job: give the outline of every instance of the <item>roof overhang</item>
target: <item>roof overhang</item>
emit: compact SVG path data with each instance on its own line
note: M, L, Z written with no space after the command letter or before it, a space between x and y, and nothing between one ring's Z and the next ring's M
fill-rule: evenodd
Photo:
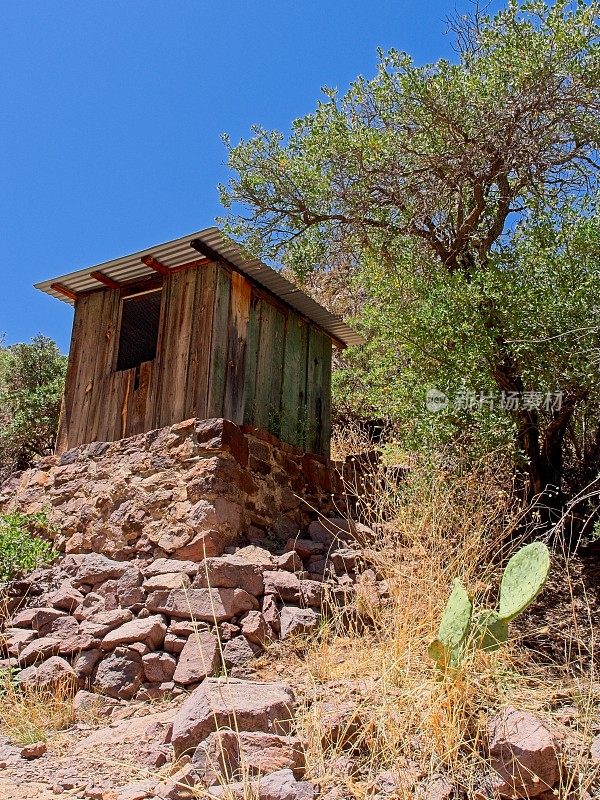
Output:
M208 254L222 260L314 323L338 342L344 345L361 345L365 340L338 317L332 314L295 286L276 270L257 259L249 257L238 244L225 235L215 226L128 255L35 284L35 288L72 305L77 296L107 286L112 287L129 284L156 274L156 268L148 265L156 262L166 268L166 273L198 260L198 254Z

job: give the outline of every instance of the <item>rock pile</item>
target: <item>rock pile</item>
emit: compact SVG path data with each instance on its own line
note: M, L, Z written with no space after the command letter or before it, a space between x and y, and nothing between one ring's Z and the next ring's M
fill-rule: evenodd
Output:
M342 520L312 521L305 536L290 539L278 555L255 545L233 547L198 562L165 558L116 561L98 553L65 555L55 566L38 571L11 586L11 619L3 634L5 665L18 668L17 680L49 687L64 678L115 699L146 699L190 689L226 668L230 675L243 674L243 666L275 639L284 639L316 628L321 613L335 603L351 606L356 584L356 571L364 559L356 539L371 533L367 528ZM370 595L377 602L386 589L371 570L362 571L360 584L369 583Z

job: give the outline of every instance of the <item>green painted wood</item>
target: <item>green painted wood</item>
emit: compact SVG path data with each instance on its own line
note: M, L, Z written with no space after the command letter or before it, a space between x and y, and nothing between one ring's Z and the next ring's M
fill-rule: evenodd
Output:
M260 342L260 300L252 293L249 306L244 373L244 415L243 420L245 424L255 425L256 411L256 380L259 348Z
M300 448L304 447L306 439L306 401L308 326L305 320L291 311L288 316L285 336L281 406L281 439Z
M273 304L261 299L260 304L261 314L260 337L258 356L256 380L256 394L255 425L264 429L276 436L280 436L281 420L281 391L283 372L283 363L285 324L285 316Z
M325 335L315 328L311 328L309 333L307 375L307 435L306 448L308 452L321 453L322 445L327 424L325 420L325 415L328 404L326 400L327 389L324 383L324 373L326 358L326 350L324 342Z
M207 414L209 418L222 416L226 386L228 341L228 323L231 286L231 276L224 267L219 266L217 274L214 299L212 338Z

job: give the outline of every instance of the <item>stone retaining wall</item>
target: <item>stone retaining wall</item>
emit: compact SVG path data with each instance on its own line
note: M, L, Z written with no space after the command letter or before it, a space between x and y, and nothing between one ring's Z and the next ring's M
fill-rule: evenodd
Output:
M33 469L12 475L0 488L0 512L17 511L28 513L46 510L55 529L56 546L68 553L98 552L119 560L143 556L197 560L221 553L224 547L244 541L266 545L286 542L318 515L351 513L333 465L321 457L305 454L256 428L241 428L224 419L193 420L114 442L95 442L40 461Z

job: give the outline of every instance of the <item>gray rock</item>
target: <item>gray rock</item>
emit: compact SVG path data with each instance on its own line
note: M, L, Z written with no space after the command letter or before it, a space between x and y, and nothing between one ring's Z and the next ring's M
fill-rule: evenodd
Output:
M254 658L261 651L260 647L250 642L243 636L236 636L226 643L223 648L223 656L226 668L239 667L244 666Z

